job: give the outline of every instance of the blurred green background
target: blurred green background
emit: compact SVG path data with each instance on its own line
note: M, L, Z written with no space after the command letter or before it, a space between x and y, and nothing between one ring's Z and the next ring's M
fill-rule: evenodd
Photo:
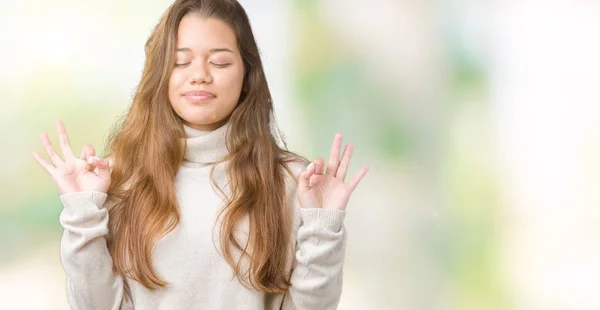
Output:
M341 309L600 309L600 190L600 95L597 90L600 80L599 2L555 3L487 1L329 0L241 0L248 13L261 50L279 124L291 149L310 158L327 157L332 137L337 131L356 146L351 173L367 162L372 168L351 199L346 223L349 235ZM0 1L0 146L0 309L67 309L59 250L61 228L57 220L62 208L53 182L31 157L32 149L44 154L38 134L45 130L56 144L54 119L63 119L77 155L84 143L92 143L101 155L109 129L129 105L143 66L143 46L149 33L171 1Z

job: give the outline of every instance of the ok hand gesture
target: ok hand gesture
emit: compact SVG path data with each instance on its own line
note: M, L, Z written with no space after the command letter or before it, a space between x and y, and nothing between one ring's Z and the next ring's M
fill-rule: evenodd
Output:
M61 195L75 192L94 191L106 193L110 184L111 180L108 161L102 158L96 157L94 149L91 145L85 145L80 158L75 157L71 148L66 130L62 122L57 119L56 126L63 159L56 153L52 144L47 134L43 133L40 135L42 143L52 163L49 163L36 152L34 150L33 155L35 159L53 179L57 186Z
M368 170L368 165L363 166L355 176L346 184L345 179L353 149L353 144L347 144L340 162L340 154L342 142L342 134L336 134L332 146L328 165L325 173L323 172L324 166L324 161L320 158L316 159L300 174L297 191L297 195L302 208L320 208L345 210L350 196Z

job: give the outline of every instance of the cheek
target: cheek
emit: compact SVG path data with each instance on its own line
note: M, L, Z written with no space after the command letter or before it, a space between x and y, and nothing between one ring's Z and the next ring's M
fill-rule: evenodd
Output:
M181 86L185 81L186 79L185 75L181 72L176 72L174 71L171 75L169 79L168 91L170 96L177 95Z
M228 74L224 74L220 79L220 88L226 93L228 97L233 99L239 96L241 91L243 80L243 72L229 72Z

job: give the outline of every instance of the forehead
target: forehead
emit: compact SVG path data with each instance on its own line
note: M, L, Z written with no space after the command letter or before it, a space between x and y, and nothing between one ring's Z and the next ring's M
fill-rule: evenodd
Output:
M198 13L188 13L181 20L177 33L177 48L189 48L195 52L201 52L209 50L213 48L229 48L235 51L237 50L237 44L234 30L227 24L220 19L203 17Z

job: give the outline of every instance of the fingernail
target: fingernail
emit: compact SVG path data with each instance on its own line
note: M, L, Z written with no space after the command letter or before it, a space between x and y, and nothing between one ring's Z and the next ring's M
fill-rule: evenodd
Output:
M93 156L90 156L87 158L87 162L91 164L93 163Z
M315 164L311 162L307 167L306 169L307 171L311 169L314 165Z

